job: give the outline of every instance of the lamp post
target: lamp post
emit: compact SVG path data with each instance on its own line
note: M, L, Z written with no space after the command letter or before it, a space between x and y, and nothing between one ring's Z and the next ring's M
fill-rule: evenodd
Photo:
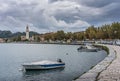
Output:
M86 32L84 30L84 42L86 39Z
M114 44L116 45L117 37L116 38L117 33L116 35L117 31L114 31L114 36L116 40L115 40Z
M117 38L116 35L117 31L114 31L115 40Z

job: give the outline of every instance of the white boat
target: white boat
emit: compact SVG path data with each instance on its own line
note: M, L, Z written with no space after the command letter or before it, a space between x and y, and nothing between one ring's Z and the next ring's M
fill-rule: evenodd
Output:
M96 52L100 50L99 48L96 48L90 45L85 45L83 46L84 45L80 46L77 50L80 52Z
M42 70L49 69L60 68L65 67L65 63L63 63L60 59L57 61L52 61L46 60L37 62L27 63L23 64L23 68L25 71L28 70Z

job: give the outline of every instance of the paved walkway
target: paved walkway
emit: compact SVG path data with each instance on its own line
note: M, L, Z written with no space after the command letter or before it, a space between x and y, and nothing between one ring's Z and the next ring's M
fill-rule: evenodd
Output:
M86 73L81 76L76 80L74 81L120 81L120 46L108 45L107 44L108 49L109 47L110 53L104 60L97 64L94 68L90 70Z
M116 51L116 55L117 57L116 58L110 65L107 69L100 73L100 74L97 79L97 81L120 81L120 46L111 46L110 44L110 48L111 47Z

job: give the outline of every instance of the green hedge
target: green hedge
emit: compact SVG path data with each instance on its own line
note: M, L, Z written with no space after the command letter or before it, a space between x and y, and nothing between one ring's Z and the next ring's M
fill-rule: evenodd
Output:
M106 51L108 55L109 53L109 48L105 46L101 45L92 45L98 48L100 48Z

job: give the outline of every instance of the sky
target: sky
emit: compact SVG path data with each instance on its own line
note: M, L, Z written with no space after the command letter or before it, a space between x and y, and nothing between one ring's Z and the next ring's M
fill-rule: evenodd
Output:
M40 33L53 32L60 30L63 30L67 32L74 32L83 31L87 28L92 25L97 26L95 27L100 26L104 24L108 24L114 22L119 22L120 20L120 0L0 0L0 30L9 30L13 32L19 32L17 31L24 32L25 30L25 28L28 24L29 25L30 31L35 31Z

